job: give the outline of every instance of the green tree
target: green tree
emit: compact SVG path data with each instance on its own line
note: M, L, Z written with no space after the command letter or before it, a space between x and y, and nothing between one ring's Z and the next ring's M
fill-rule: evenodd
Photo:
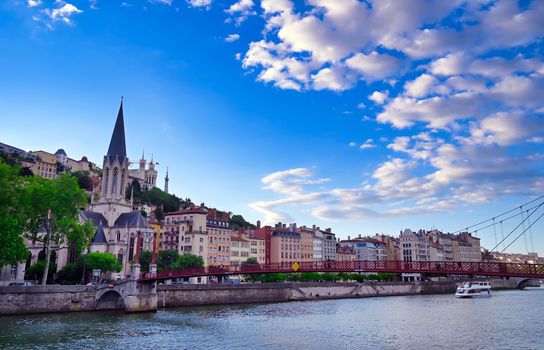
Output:
M39 280L43 278L46 265L48 266L48 272L47 276L52 275L54 274L56 270L56 266L54 262L49 264L46 264L45 261L43 260L38 260L37 262L28 268L25 272L25 278L30 279L35 279Z
M17 263L25 260L28 255L28 251L25 245L23 238L25 211L21 209L23 203L21 193L26 183L31 177L26 178L18 176L19 168L10 166L0 162L0 255L0 267Z
M267 274L263 274L263 276L260 282L267 283L282 282L286 280L286 274L284 273L271 273Z
M99 269L103 272L109 272L107 271L117 272L121 272L122 266L114 255L110 253L106 253L94 252L95 253L90 253L85 256L85 262L86 268L91 269Z
M164 213L162 207L158 206L155 211L155 216L158 221L162 221L164 218Z
M244 219L242 215L232 215L232 216L229 221L232 229L237 230L241 228L245 228L248 227L253 228L257 227L255 225L248 222Z
M339 278L336 274L328 272L324 272L326 273L322 273L321 276L320 275L322 281L326 281L333 282L339 279Z
M159 252L157 259L157 269L158 271L162 271L166 270L173 269L175 262L179 259L179 255L177 251L173 249L166 249L168 250L163 250Z
M246 259L245 263L248 264L258 264L257 258L255 257L250 257Z
M204 262L202 257L201 256L197 256L193 254L183 254L178 257L178 259L174 265L174 268L178 269L191 268L197 268L204 267Z
M72 173L72 176L76 177L77 179L78 184L80 188L88 191L92 191L92 181L89 172L85 171L76 171Z
M140 254L140 259L141 271L144 272L148 272L149 270L149 265L151 264L152 256L152 252L147 250L146 251L142 251Z
M48 268L51 252L51 243L55 242L59 244L66 243L68 236L72 237L81 231L77 227L77 217L80 207L84 206L87 202L87 197L82 189L80 189L75 178L67 174L63 174L57 178L50 180L39 177L32 177L24 193L24 203L23 208L26 209L25 216L26 219L25 228L29 233L31 240L43 242L45 253L45 272L42 277L42 286L47 283ZM38 234L43 231L46 232L42 235Z
M79 283L82 279L83 271L84 273L84 268L83 264L84 258L82 255L76 262L66 264L58 273L57 279L60 284L75 284Z

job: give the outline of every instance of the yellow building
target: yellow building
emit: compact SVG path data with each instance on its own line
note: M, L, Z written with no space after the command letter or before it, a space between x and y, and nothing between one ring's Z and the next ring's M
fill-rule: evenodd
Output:
M231 236L230 257L230 264L238 266L242 263L246 262L250 255L250 241L239 236Z

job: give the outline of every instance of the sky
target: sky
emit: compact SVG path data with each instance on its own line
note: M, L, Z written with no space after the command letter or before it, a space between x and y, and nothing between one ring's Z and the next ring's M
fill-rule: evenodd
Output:
M72 159L86 157L100 165L109 143L121 96L124 100L127 151L135 166L143 153L158 163L160 188L168 167L170 193L244 216L248 221L279 222L330 227L341 238L380 233L396 235L403 229L439 229L451 233L521 205L544 194L544 1L473 1L243 0L239 1L195 0L17 0L0 2L0 141L27 150L55 151L62 147ZM544 206L522 225L519 217L476 234L489 249L518 224L526 227L544 211ZM544 218L507 251L535 251L544 256Z

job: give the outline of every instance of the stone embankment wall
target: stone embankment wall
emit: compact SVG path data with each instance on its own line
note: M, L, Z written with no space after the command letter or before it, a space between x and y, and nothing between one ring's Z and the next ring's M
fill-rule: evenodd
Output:
M84 311L91 311L95 309L96 288L93 286L70 286L53 285L49 286L38 286L26 287L20 286L4 287L0 287L0 315L9 314L42 313L55 312Z
M451 282L426 282L420 283L398 282L369 282L365 283L289 283L218 285L161 285L157 286L158 302L158 307L174 307L221 304L259 303L270 302L283 302L297 300L307 300L385 296L448 293L455 293L456 284Z

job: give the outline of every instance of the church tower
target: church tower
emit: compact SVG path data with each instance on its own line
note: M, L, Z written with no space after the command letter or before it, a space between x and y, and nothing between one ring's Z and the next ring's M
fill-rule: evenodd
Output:
M167 169L165 178L164 191L164 192L168 193L168 185L169 181L168 170L168 166Z
M128 177L128 169L129 161L126 154L126 150L124 126L123 101L121 103L107 154L104 156L102 180L102 184L101 197L117 202L124 201L125 193L125 189Z
M104 157L102 175L101 192L100 200L91 204L91 210L102 213L109 223L113 223L122 213L129 212L133 209L129 202L125 200L125 189L127 185L129 160L126 153L123 106L122 100L119 110L111 139L107 153Z

